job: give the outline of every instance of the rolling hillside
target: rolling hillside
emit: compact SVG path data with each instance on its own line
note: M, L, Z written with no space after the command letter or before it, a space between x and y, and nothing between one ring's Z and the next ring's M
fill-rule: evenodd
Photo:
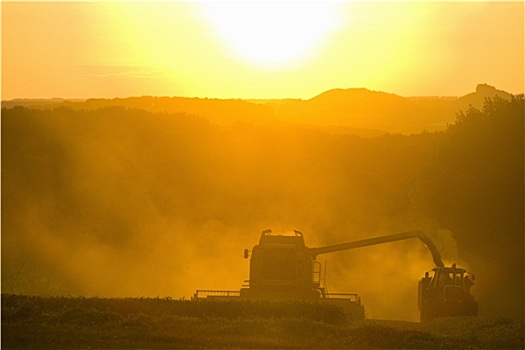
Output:
M308 100L290 99L270 100L209 99L174 97L153 97L149 96L109 99L91 99L84 101L65 101L60 99L46 100L22 100L2 101L2 107L9 108L19 105L35 108L51 108L62 106L77 109L95 109L110 106L120 106L128 108L138 108L153 112L183 113L202 116L214 123L229 125L241 122L259 124L275 123L298 124L308 127L322 128L336 134L352 134L365 137L372 137L387 133L415 134L425 131L441 131L454 122L458 112L466 110L470 106L481 108L485 99L497 96L509 100L511 95L486 84L480 84L474 92L458 98L452 97L427 97L407 98L392 94L364 89L335 89L324 92Z

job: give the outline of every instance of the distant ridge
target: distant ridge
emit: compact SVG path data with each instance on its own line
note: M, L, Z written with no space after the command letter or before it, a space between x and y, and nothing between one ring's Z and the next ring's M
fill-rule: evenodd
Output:
M403 99L405 99L401 96L389 93L373 91L365 88L349 88L345 89L338 88L334 89L328 90L308 100L309 101L316 101L330 99L337 99L360 98L365 98L374 96L377 97Z
M369 90L365 88L333 89L321 93L308 100L294 99L259 100L191 98L179 97L154 97L150 96L107 99L89 99L84 101L56 99L47 100L35 99L20 99L2 102L2 108L10 108L16 106L25 106L31 108L53 108L61 106L77 109L96 109L111 106L144 109L152 112L183 113L202 116L215 123L226 125L232 125L239 122L258 123L277 123L296 124L324 129L344 134L348 133L365 137L371 137L388 133L414 134L426 131L430 132L444 130L449 124L454 123L458 112L467 110L470 106L481 109L485 99L497 96L510 100L511 94L486 84L479 84L474 92L458 98L450 97L445 98L427 97L404 97L394 94Z
M290 100L273 106L276 118L296 122L350 126L356 128L375 130L382 130L388 133L400 133L404 134L419 133L423 131L435 131L444 130L447 126L455 121L458 112L466 110L471 106L480 109L483 105L485 99L497 96L506 99L510 99L512 95L486 84L479 84L475 92L459 98L455 97L423 97L411 98L389 93L374 91L364 88L332 89L324 92L308 100Z
M476 88L476 92L471 93L457 99L455 102L456 105L459 110L466 110L471 106L478 109L482 108L485 99L489 98L493 98L497 96L504 99L509 100L511 99L511 94L501 90L496 89L495 87L487 84L478 84Z

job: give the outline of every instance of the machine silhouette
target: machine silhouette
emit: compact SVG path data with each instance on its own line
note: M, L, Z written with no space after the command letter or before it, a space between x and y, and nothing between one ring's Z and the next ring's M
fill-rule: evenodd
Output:
M418 304L422 321L445 316L454 316L477 315L478 307L470 291L474 278L468 276L465 269L459 268L454 264L450 267L445 267L437 248L425 233L418 230L314 248L309 248L305 245L303 235L300 231L294 231L294 235L274 235L271 230L266 230L261 233L259 243L251 251L245 248L244 257L250 259L250 278L247 285L237 291L215 290L197 290L192 299L199 300L208 298L219 300L224 299L246 301L287 301L320 302L335 305L342 308L351 318L360 319L366 316L359 295L347 293L329 293L321 285L321 263L315 259L318 255L415 238L419 239L429 250L436 266L419 281Z

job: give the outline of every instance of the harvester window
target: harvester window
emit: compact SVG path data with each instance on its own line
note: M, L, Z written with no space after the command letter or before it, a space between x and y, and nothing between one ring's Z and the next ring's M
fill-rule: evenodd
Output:
M436 275L437 281L437 287L441 287L453 285L462 286L463 282L462 280L463 278L462 274L458 273L445 272L441 272Z
M296 253L295 249L277 248L267 249L264 250L263 273L263 278L270 280L295 280L297 277L296 262Z

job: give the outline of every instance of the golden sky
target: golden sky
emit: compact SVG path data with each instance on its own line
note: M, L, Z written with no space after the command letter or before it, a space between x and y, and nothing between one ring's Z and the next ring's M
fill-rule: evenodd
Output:
M408 96L431 95L463 95L474 91L477 83L486 83L512 93L524 93L524 3L476 2L322 2L229 2L121 2L100 3L80 2L2 2L2 99L27 98L60 98L121 97L149 95L224 98L310 98L328 89L361 87Z

